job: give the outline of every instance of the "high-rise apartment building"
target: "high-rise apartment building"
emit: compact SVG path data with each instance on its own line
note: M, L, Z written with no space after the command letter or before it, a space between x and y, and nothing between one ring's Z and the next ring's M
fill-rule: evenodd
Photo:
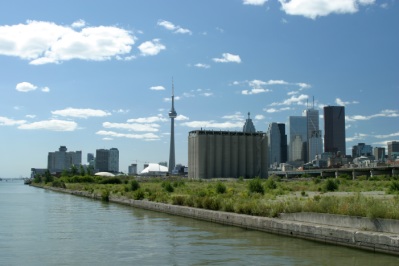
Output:
M137 164L135 163L133 165L132 163L129 167L128 165L128 175L137 175Z
M387 143L388 151L388 159L391 160L395 160L398 156L399 158L399 141L391 141Z
M324 151L334 153L332 154L337 154L338 151L342 155L346 155L345 124L345 106L326 106L322 109L324 109Z
M119 152L117 148L112 148L110 149L97 149L96 152L96 156L95 161L96 165L96 169L101 172L107 172L118 173L119 171Z
M80 166L82 161L82 153L81 151L71 152L67 152L67 150L66 146L60 146L59 151L51 152L48 153L48 167L47 167L50 172L61 172L64 170L69 170L73 165L76 166Z
M289 161L301 161L305 162L307 151L307 120L305 116L289 116L289 131L290 139L289 144L290 142L289 149Z

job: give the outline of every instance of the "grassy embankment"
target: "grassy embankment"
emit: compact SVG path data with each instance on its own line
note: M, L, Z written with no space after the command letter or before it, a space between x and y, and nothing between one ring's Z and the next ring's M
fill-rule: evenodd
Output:
M241 179L220 181L216 180L190 180L172 177L167 179L151 178L142 178L136 179L127 176L111 178L90 176L74 176L70 177L67 176L41 182L40 178L34 181L45 186L51 186L90 192L99 196L106 201L111 197L121 197L194 207L259 216L276 217L280 213L307 212L313 212L359 216L375 218L399 219L399 177L388 177L380 176L372 178L360 177L356 180L349 180L346 176L336 179L328 179L312 178L301 180L283 180L273 177L266 180L256 179L245 180Z

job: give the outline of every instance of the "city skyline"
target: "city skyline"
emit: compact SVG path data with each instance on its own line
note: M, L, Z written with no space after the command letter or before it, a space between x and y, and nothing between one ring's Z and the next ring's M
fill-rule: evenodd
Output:
M119 148L120 170L126 173L129 165L168 161L170 145L170 80L174 76L175 100L179 113L175 119L175 163L187 165L188 133L193 130L242 131L248 112L257 131L266 132L271 122L288 124L289 116L301 116L314 96L316 109L320 111L319 129L324 131L323 106L345 106L346 154L351 154L351 147L358 143L387 148L387 142L399 139L399 110L397 102L399 87L399 41L396 36L399 28L399 2L388 0L345 0L331 6L320 0L249 0L192 2L171 0L97 2L92 0L60 2L41 0L33 2L17 0L3 3L0 12L0 63L2 71L0 82L0 128L2 136L1 145L7 155L0 161L1 177L29 176L31 167L46 168L48 152L59 146L67 146L69 150L81 150L83 158L99 149Z

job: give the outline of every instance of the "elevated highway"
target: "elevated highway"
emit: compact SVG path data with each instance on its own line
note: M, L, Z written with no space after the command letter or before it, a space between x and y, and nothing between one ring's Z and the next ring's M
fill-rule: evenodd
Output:
M382 167L358 168L345 168L317 169L303 170L281 171L275 171L269 170L269 175L276 175L287 178L301 177L304 175L315 177L320 176L324 178L331 177L337 178L341 175L346 174L353 177L351 178L355 180L357 176L365 176L372 177L378 175L396 176L399 175L399 166L386 166Z

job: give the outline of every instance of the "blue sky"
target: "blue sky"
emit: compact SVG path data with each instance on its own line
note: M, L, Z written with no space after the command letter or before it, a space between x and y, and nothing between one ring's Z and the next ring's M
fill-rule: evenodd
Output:
M187 164L187 140L189 131L202 128L221 130L241 130L249 111L257 130L266 131L270 122L288 122L288 116L300 115L314 96L316 108L320 108L320 126L323 131L322 107L326 105L346 105L347 155L352 146L360 142L385 147L386 141L399 140L399 2L392 0L296 0L166 1L160 0L126 1L27 1L13 0L0 3L0 124L2 155L0 162L0 177L29 176L31 167L47 168L47 154L65 144L69 151L82 150L84 163L88 152L95 153L95 149L117 147L120 152L120 170L126 172L130 163L137 163L140 170L145 162L168 161L170 121L168 115L173 77L175 90L176 128L176 163Z

